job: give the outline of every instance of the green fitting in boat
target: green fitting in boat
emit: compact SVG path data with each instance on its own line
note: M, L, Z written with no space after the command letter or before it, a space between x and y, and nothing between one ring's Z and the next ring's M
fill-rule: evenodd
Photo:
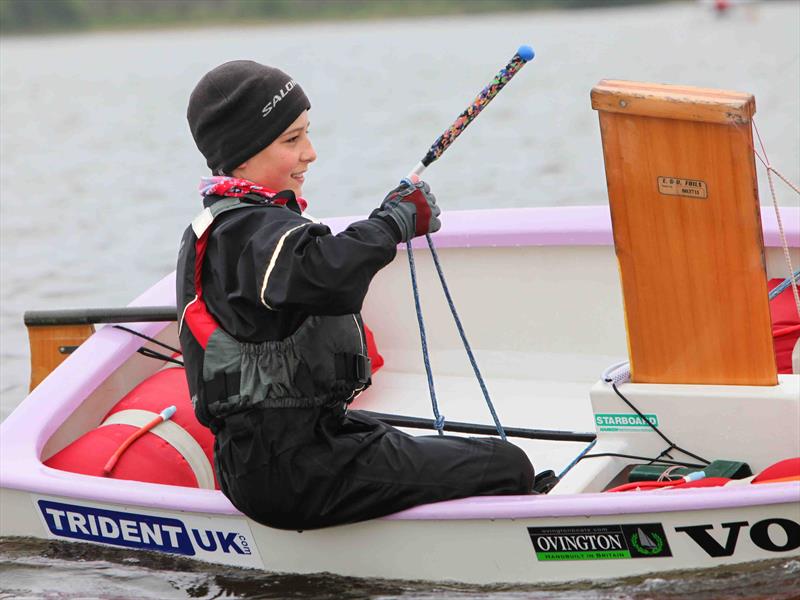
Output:
M676 479L696 471L701 470L705 472L707 478L712 477L720 477L732 479L741 479L752 475L752 471L747 463L737 461L721 460L715 460L703 468L675 467L664 465L637 465L629 472L628 482L651 481L659 480L669 470L669 479Z

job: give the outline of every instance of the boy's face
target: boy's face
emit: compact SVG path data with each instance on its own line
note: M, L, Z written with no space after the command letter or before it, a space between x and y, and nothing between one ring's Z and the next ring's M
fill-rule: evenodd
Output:
M304 112L276 139L268 146L249 159L232 172L233 176L243 178L273 190L280 191L288 189L294 191L296 195L301 196L306 172L310 163L316 160L316 154L308 134L309 123L308 110Z

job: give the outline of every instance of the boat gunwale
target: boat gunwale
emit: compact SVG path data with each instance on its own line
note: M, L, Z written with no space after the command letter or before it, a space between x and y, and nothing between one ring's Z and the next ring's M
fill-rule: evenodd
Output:
M46 442L80 404L139 348L141 339L111 327L103 327L56 369L0 424L0 487L42 495L160 510L231 515L242 514L218 491L96 477L55 470L46 466L38 459ZM743 486L613 494L536 495L475 497L419 506L384 518L393 520L515 519L652 513L790 503L800 500L800 481ZM606 206L581 207L531 208L449 212L443 216L447 228L435 238L438 248L487 247L612 245L610 218ZM129 306L163 305L174 301L174 273L170 273L136 299ZM782 207L789 246L800 247L800 208ZM762 206L765 246L781 245L774 213ZM128 326L148 336L156 336L168 323L133 323ZM340 218L325 220L334 231L343 229L352 219Z
M610 211L608 205L583 205L585 206L503 208L454 211L444 211L441 216L442 228L434 237L436 248L510 247L529 246L613 246ZM788 245L793 248L800 248L800 207L780 206L781 220ZM776 215L773 206L761 206L761 220L765 247L781 247L782 243ZM343 230L359 217L331 217L323 221L335 233ZM428 247L424 237L412 239L412 247L416 249ZM400 244L397 249L404 250L406 244Z

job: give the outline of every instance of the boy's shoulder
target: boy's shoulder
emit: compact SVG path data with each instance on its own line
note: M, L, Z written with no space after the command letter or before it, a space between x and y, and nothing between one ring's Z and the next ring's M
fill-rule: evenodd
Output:
M230 210L218 215L213 228L218 229L224 224L223 230L232 227L243 227L249 230L260 229L282 229L295 227L302 224L310 224L317 221L284 206L273 204L253 204L240 207L236 210Z

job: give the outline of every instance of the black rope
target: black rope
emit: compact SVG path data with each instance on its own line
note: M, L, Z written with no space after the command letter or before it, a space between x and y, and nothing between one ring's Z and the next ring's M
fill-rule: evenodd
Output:
M651 460L658 460L662 456L666 455L669 456L669 451L674 449L683 453L697 460L702 461L706 465L711 464L709 461L701 457L678 446L664 434L652 423L647 419L643 413L639 411L637 407L632 404L619 390L614 382L610 382L614 391L631 409L635 411L637 415L641 417L643 421L659 435L669 446L668 448L661 453L657 459L648 459Z
M112 327L125 331L158 345L173 352L178 354L182 354L181 350L161 342L151 337L141 333L137 331L124 326L118 325L113 325Z
M145 347L141 347L136 351L146 357L161 360L175 364L180 366L184 366L183 362L179 360L174 358Z
M706 462L706 464L698 464L668 460L658 458L654 459L649 457L644 457L640 456L616 453L610 453L585 454L581 459L604 457L616 457L647 461L651 464L655 463L655 462L689 467L694 468L702 468L711 463Z

